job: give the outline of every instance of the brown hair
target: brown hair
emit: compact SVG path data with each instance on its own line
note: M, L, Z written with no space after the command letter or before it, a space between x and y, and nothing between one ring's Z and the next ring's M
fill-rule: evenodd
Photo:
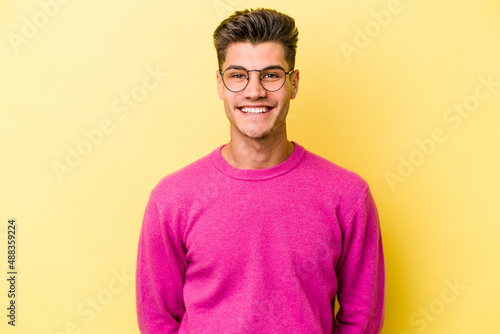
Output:
M221 22L214 32L213 37L218 59L219 69L225 60L227 49L230 44L238 42L249 42L255 45L264 42L277 42L284 46L285 59L290 67L290 69L294 68L298 37L298 31L294 19L287 15L272 9L258 8L260 9L248 9L236 12Z

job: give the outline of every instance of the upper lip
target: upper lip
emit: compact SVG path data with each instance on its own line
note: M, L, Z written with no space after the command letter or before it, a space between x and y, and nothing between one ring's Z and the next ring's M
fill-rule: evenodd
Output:
M269 109L273 107L266 105L243 105L238 107L239 108L269 108Z

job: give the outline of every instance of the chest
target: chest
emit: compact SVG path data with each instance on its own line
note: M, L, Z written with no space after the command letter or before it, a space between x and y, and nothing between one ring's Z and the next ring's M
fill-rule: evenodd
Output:
M206 193L200 206L195 208L187 225L185 239L187 252L185 257L189 263L188 276L201 274L238 276L242 274L260 276L273 275L278 268L283 275L300 275L305 278L311 275L329 276L334 275L334 268L340 255L342 240L340 225L337 219L335 203L331 203L315 189L306 189L286 184L278 187L257 187L244 184L240 187L236 187L212 189Z

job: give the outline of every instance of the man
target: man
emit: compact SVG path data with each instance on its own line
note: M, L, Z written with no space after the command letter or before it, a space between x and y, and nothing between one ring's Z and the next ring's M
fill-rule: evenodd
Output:
M383 321L384 289L384 266L380 228L375 204L365 181L355 174L309 152L297 143L287 140L285 121L291 99L295 99L299 85L299 71L294 69L294 64L298 32L293 19L274 10L258 9L237 12L222 22L213 35L218 57L217 88L230 124L231 140L203 158L164 178L153 190L145 213L140 239L137 268L137 307L139 327L142 333L333 333L351 334L380 333ZM335 297L339 300L340 309L335 317Z

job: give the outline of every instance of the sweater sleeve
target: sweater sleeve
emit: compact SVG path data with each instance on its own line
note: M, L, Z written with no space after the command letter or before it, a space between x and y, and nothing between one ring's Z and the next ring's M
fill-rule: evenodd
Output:
M136 274L136 301L138 324L142 334L153 334L160 333L165 334L178 333L180 324L185 311L183 296L183 285L187 264L181 238L177 235L164 214L151 197L145 212L139 240Z
M338 289L337 296L339 303L339 310L336 317L338 326L332 333L339 334L376 334L381 332L384 319L384 299L385 273L380 225L376 205L368 188L359 204L347 223L343 236L342 254L336 269L338 281Z

